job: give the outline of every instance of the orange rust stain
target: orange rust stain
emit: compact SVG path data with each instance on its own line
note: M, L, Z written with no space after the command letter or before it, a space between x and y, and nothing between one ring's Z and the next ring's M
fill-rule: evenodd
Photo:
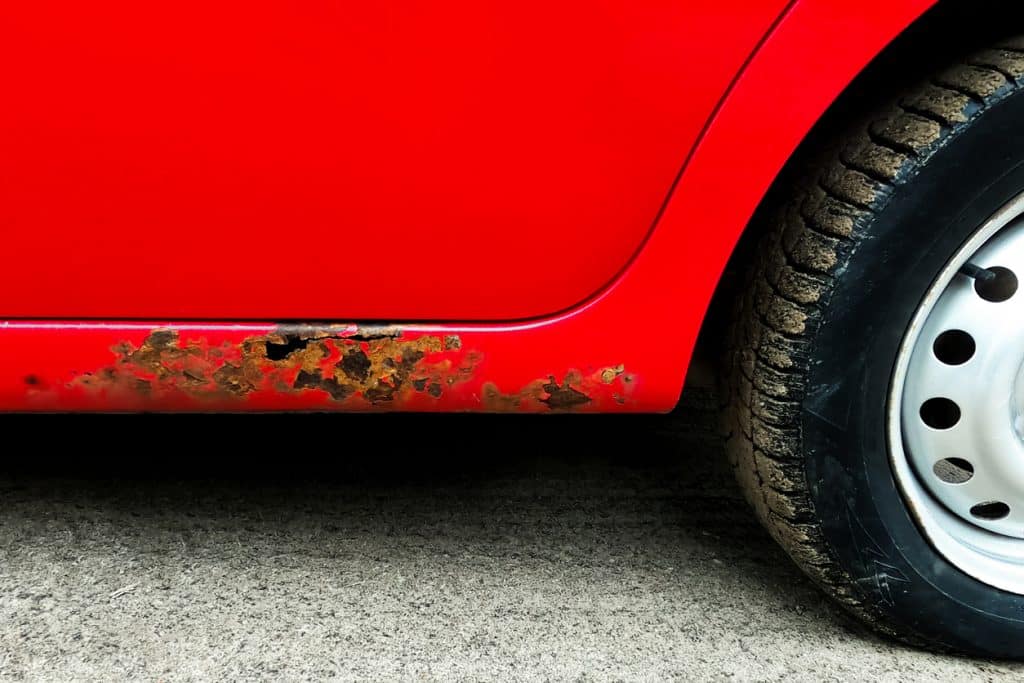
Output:
M229 405L242 402L252 395L296 395L342 410L395 409L451 406L495 412L569 412L599 410L630 403L635 380L622 364L583 373L577 369L532 380L513 393L504 393L498 385L479 376L481 354L465 350L459 335L406 335L400 327L385 326L286 325L266 333L218 343L201 336L189 338L173 328L154 328L141 343L123 342L112 347L113 361L96 371L76 374L65 386L112 397L121 396L128 403L144 402L158 405L165 399L178 406L181 400ZM36 392L46 390L35 378L26 384Z
M621 364L615 367L605 368L599 372L600 380L605 384L610 384L615 381L616 378L624 374L625 370L625 366Z
M532 381L516 392L509 394L504 393L492 382L483 383L483 403L486 410L493 412L541 411L545 410L568 411L583 409L592 404L599 403L607 396L619 404L624 404L629 400L634 378L625 372L625 366L604 367L586 376L576 370L569 370L560 381L553 375Z
M454 352L462 348L458 335L405 337L398 327L377 327L353 328L316 326L290 326L232 343L211 346L203 339L182 340L176 329L154 329L138 348L127 342L114 346L115 363L96 372L80 374L69 385L98 391L129 392L145 397L169 392L183 394L194 399L238 400L263 389L281 393L323 391L334 401L350 407L369 406L398 407L416 393L439 399L452 385L470 380L481 358L473 351L454 358Z

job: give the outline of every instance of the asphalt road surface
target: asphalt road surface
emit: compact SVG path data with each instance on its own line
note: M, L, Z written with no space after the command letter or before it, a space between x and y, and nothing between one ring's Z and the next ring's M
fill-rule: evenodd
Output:
M7 438L0 473L0 678L17 680L366 679L468 679L1009 680L1024 677L1024 665L935 656L879 639L854 624L805 580L751 518L723 466L719 443L712 434L708 396L697 392L680 418L381 416L7 418L2 425Z

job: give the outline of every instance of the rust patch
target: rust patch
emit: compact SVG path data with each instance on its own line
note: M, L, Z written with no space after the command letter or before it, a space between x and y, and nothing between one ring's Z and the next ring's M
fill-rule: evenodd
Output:
M339 383L335 378L326 378L319 372L312 372L304 370L300 370L293 384L293 389L319 389L327 392L333 400L342 401L346 399L354 393L354 389L349 385ZM286 384L284 390L288 390Z
M250 336L239 342L211 345L203 338L183 340L176 329L154 329L137 348L127 341L114 346L115 364L96 372L79 374L69 384L93 390L129 392L146 397L171 392L197 399L242 399L259 390L300 393L311 391L324 391L333 401L372 406L399 405L416 393L434 400L441 398L448 388L471 379L480 359L477 353L451 353L462 348L457 335L405 337L400 327L377 327L307 326L283 326L265 335Z
M552 376L549 383L543 385L543 389L549 396L540 400L553 409L566 409L585 404L591 401L590 397L585 394L571 385L568 378L559 386L555 381Z
M493 412L564 412L614 410L631 403L635 379L622 364L541 376L512 391L480 377L481 355L465 348L459 335L408 333L394 326L309 325L285 325L249 336L228 332L203 333L166 328L153 329L140 342L138 337L113 345L111 363L91 372L74 374L63 388L98 393L117 405L135 405L142 402L181 408L193 403L223 410L245 401L254 407L277 405L274 396L293 395L303 400L283 407L335 407L342 410L391 409L481 409ZM32 392L56 391L34 375L26 375L22 381Z
M394 325L365 325L357 328L356 332L350 336L351 339L359 341L368 341L378 339L397 338L402 336L402 328Z
M340 365L343 372L347 377L358 382L365 382L369 377L372 364L368 356L361 348L356 347L348 350L343 354Z
M605 384L611 384L614 380L625 372L625 368L623 364L610 368L606 368L600 371L600 379Z
M560 381L553 376L532 381L517 392L510 394L503 393L494 383L488 382L483 385L483 400L485 409L492 412L537 411L572 411L592 406L599 407L606 404L606 400L613 400L618 406L627 403L633 379L631 375L626 374L624 365L602 368L586 376L575 370L569 371Z

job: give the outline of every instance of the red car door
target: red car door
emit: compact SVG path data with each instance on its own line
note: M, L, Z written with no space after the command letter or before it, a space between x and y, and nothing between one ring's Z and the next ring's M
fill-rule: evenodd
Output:
M39 0L0 6L0 81L0 217L5 243L0 286L0 317L58 318L496 320L534 317L570 308L608 283L626 265L649 231L692 145L729 83L785 4L783 0L488 2L256 2L183 0L173 4L101 0L91 3Z

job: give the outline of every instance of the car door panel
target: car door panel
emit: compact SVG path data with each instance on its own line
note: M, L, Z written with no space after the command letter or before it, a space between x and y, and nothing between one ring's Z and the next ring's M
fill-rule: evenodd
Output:
M499 3L447 2L180 2L170 5L109 0L92 3L42 0L0 7L0 91L0 220L6 245L0 287L0 316L56 318L498 320L536 317L567 309L605 286L628 262L649 231L688 152L731 79L785 3L780 0L540 2Z

